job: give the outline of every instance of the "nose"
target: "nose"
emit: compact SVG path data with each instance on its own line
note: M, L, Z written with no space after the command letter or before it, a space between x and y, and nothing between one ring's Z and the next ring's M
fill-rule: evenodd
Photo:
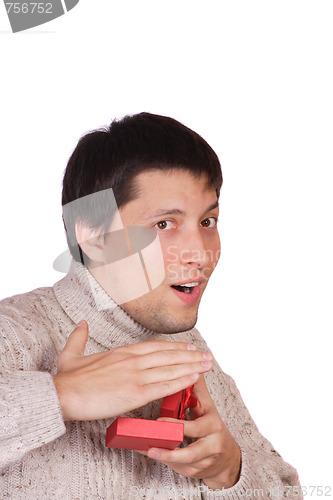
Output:
M201 269L208 265L211 259L210 253L206 246L203 234L200 233L200 228L196 228L188 231L184 234L179 244L179 255L180 263L186 267L191 267Z

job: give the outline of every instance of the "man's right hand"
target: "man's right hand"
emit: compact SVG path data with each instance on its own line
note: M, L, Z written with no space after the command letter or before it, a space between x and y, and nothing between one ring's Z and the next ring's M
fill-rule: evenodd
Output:
M58 373L54 377L54 381L61 405L64 420L95 420L115 417L144 405L152 401L177 392L190 386L196 382L200 374L209 371L212 366L212 355L197 350L193 345L180 342L154 341L144 342L117 347L111 350L87 356L83 355L88 337L88 326L85 321L71 333L65 346L58 358Z

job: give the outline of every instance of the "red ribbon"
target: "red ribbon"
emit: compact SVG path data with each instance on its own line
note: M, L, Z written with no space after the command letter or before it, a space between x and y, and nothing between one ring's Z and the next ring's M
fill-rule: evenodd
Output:
M187 388L182 391L182 400L180 405L179 414L179 419L183 420L185 419L185 415L186 409L190 407L195 406L197 402L195 398L192 397L192 392L194 385L191 385L193 386Z

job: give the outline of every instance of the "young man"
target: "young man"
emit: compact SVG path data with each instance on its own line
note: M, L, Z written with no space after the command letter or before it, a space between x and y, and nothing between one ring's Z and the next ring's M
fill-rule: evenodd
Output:
M2 381L0 390L2 419L0 460L2 471L0 482L4 498L118 499L141 498L175 499L263 497L280 499L292 490L294 498L300 498L297 472L287 464L259 432L249 414L232 379L221 371L195 327L199 302L219 257L220 246L217 228L218 202L222 180L221 168L216 154L200 136L171 118L142 113L112 123L109 128L93 132L82 138L69 160L63 182L64 224L73 261L69 274L51 288L43 288L2 301L0 308ZM173 450L152 448L146 453L105 447L106 429L117 415L156 420L160 413L161 398L193 385L197 404L183 425L186 445Z

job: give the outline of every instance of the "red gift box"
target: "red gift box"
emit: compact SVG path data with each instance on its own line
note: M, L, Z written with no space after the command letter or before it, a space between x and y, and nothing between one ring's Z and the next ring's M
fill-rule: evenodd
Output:
M106 446L111 447L127 449L143 450L147 451L151 447L156 447L160 448L173 449L182 443L184 435L184 424L182 423L156 421L152 420L119 417L107 428L106 441Z
M187 408L192 407L197 405L197 399L192 396L193 384L192 386L177 393L166 397L163 400L161 408L161 417L167 417L185 420L185 412Z
M146 451L151 447L156 447L170 449L174 449L183 441L184 435L184 424L180 422L168 422L122 417L117 417L113 423L108 427L106 437L106 447L112 447L126 449L142 450ZM191 406L196 406L197 400L191 396L193 386L184 390L164 398L161 408L161 417L169 417L184 420L186 409Z

